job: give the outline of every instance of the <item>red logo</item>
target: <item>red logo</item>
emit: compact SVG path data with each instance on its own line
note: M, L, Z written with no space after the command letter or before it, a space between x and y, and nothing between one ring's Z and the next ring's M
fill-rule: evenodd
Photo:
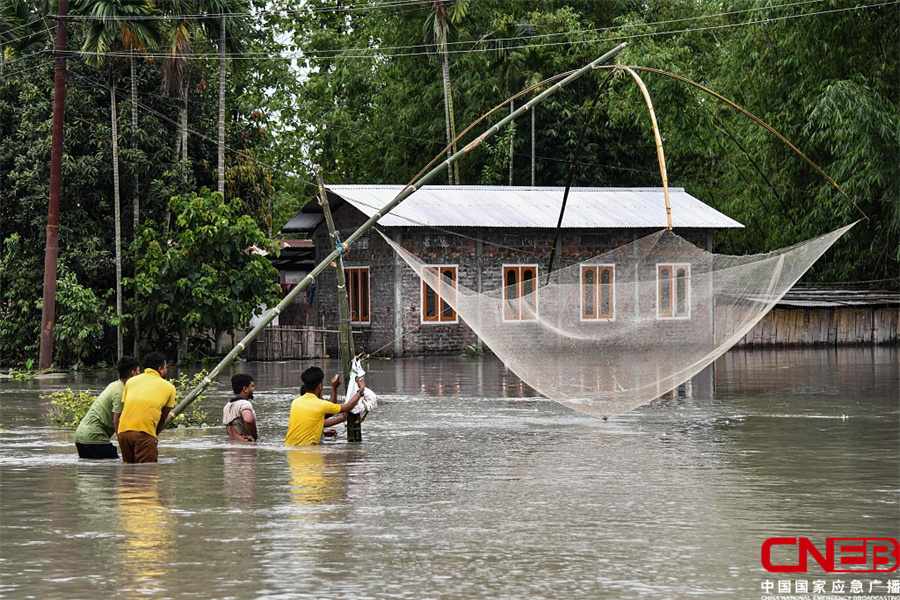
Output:
M824 556L808 538L782 538L768 538L763 544L761 550L761 563L767 571L777 573L792 573L807 572L808 559L810 555L826 573L835 573L890 572L897 570L900 565L900 543L894 538L873 538L827 537ZM773 564L772 557L773 548L788 547L787 549L776 549L777 554L787 560L796 555L796 564Z

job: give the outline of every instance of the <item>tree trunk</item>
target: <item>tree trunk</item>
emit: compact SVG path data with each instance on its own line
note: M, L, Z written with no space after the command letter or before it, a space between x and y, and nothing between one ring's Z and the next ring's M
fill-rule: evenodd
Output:
M533 188L536 184L536 150L535 121L536 123L535 107L531 107L531 185Z
M138 120L137 99L136 62L133 49L130 49L131 88L131 105L132 136L131 144L133 159L135 162L135 171L133 183L133 230L136 237L139 225L139 178L138 174L139 162L137 157L138 147Z
M181 152L181 159L186 160L189 154L188 149L188 87L185 81L183 96L179 106L180 118ZM187 183L187 179L185 176L184 184L186 189Z
M513 186L514 180L514 140L515 142L514 134L511 133L510 137L509 148L509 186ZM510 100L510 108L511 114L515 112L514 100Z
M139 185L138 134L137 90L136 73L136 64L133 48L130 52L131 82L132 124L132 154L136 162L133 185L133 234L135 240L138 236L139 228ZM137 358L140 354L139 346L140 334L140 323L137 308L139 298L137 286L135 286L134 328L133 333L134 340L133 349L133 356Z
M110 92L112 157L113 161L114 207L116 286L116 314L119 321L117 325L117 358L121 358L123 354L123 333L121 319L123 313L122 306L122 254L121 235L120 190L118 148L117 139L118 135L115 85L110 72Z
M185 161L188 157L188 104L189 74L186 73L180 85L179 100L178 104L179 108L179 119L177 128L176 145L176 160ZM171 216L168 202L166 202L164 211L163 222L164 231L168 233ZM188 182L187 171L182 171L182 194L187 194ZM187 168L183 164L182 169Z
M442 74L445 104L445 116L447 135L447 143L452 144L447 153L448 158L457 152L457 144L453 141L456 136L455 123L449 65L449 59L446 44L447 29L445 23L441 23L439 18L435 20L435 33L442 56ZM459 185L459 167L455 162L448 170L448 178L450 185Z
M219 102L218 125L218 191L223 194L224 200L225 188L225 90L226 68L226 54L225 43L226 39L225 24L225 17L223 13L220 22L219 51Z
M182 364L183 361L186 361L188 351L189 341L189 333L184 331L179 335L179 339L176 352L176 364Z

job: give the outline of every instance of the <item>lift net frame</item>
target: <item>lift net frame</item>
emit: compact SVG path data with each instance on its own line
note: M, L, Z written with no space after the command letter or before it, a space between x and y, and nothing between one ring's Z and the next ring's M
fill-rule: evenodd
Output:
M455 311L512 372L539 393L574 410L605 418L626 413L667 393L700 372L743 338L776 304L825 251L853 225L768 254L737 256L710 254L667 229L552 272L549 278L538 273L529 280L523 276L510 285L479 293L443 275L440 270L420 260L387 236L383 237L438 297Z

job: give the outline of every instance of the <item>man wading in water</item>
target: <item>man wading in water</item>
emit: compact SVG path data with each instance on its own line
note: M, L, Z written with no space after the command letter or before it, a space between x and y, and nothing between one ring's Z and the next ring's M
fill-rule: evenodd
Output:
M242 373L232 376L232 386L235 396L223 407L223 420L229 439L237 441L244 441L255 442L259 440L253 405L248 401L254 398L255 383L250 375Z
M324 427L330 427L346 420L346 416L357 404L363 395L365 387L365 380L359 381L360 389L345 403L339 404L322 399L324 372L318 367L310 367L300 375L303 382L301 390L302 396L292 401L288 430L284 444L292 446L317 444L321 441ZM337 392L340 376L336 374L331 381L332 399L337 399ZM324 418L326 415L341 415L337 417Z
M117 435L123 461L128 463L158 462L158 436L165 426L167 417L175 403L176 390L173 384L165 380L167 365L165 354L153 352L143 358L144 373L131 378L125 385L122 397L123 408L118 422Z
M111 436L115 434L122 409L122 396L126 381L139 374L139 360L129 356L124 356L117 362L117 372L119 379L109 384L106 388L94 401L86 414L79 424L75 436L75 444L80 458L89 459L119 459L116 448L110 441Z

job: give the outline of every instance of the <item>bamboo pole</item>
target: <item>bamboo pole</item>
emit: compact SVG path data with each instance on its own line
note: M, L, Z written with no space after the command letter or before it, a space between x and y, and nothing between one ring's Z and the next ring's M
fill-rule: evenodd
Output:
M335 270L337 285L337 295L339 311L339 332L343 382L345 391L349 383L351 360L355 353L353 341L350 309L348 292L341 254L332 264ZM333 248L337 249L340 242L334 223L324 183L323 170L320 165L315 165L314 169L319 193L319 203L322 208ZM348 442L362 442L361 423L358 414L348 413L346 422ZM332 402L339 403L336 398L331 398Z
M775 136L806 162L850 202L866 221L871 220L868 216L842 189L827 173L780 133L764 121L747 110L714 91L696 82L682 76L655 68L635 66L628 66L630 70L654 73L669 77L697 88L721 101L730 107L751 119ZM620 69L620 65L613 66L598 66L597 69Z
M622 51L628 44L622 43L600 57L574 72L524 104L518 109L494 125L453 155L410 183L390 202L384 207L377 211L344 242L344 246L349 247L373 227L383 217L416 191L429 182L511 122L559 90L597 67ZM256 325L170 413L169 420L179 414L197 398L218 376L261 332L276 317L320 274L339 256L340 252L336 249L326 257L298 284L294 287L266 318Z
M652 125L652 128L655 140L663 187L668 230L673 230L667 173L664 152L658 125L653 106L649 93L643 81L633 70L628 67L619 67L623 70L629 73L634 79L639 87L647 105Z

